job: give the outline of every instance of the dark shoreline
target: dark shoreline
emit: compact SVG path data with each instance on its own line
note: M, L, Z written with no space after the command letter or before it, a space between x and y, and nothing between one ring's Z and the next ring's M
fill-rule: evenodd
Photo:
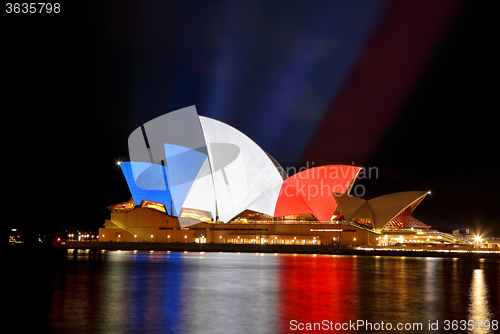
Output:
M52 249L57 250L80 249L92 251L103 250L130 250L153 251L169 251L180 252L184 251L193 252L230 252L263 253L308 254L352 255L367 256L389 256L422 257L463 258L470 259L500 259L500 254L489 253L463 252L445 252L410 250L393 251L381 250L365 250L343 249L330 245L305 245L301 246L293 245L249 245L221 244L176 243L136 243L122 242L118 243L108 242L76 242L54 243Z
M108 242L79 242L75 241L50 244L30 245L21 244L17 245L12 245L0 248L0 256L4 255L39 255L53 253L66 253L68 249L81 250L87 250L90 252L99 252L103 250L116 251L116 250L127 251L162 251L185 252L205 252L260 253L305 254L320 254L352 256L429 257L471 259L489 259L500 260L500 254L486 253L478 253L474 252L462 253L410 250L402 251L340 249L330 245L322 245L318 246L308 245L303 246L289 245L246 245L224 244L170 243L132 243L122 242L118 243Z

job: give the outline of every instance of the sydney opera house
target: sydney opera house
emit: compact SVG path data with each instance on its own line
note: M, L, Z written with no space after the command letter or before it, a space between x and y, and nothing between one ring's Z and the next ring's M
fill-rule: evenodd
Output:
M428 191L411 191L390 194L367 200L352 195L351 190L362 168L344 165L332 165L310 168L289 176L276 160L240 131L222 122L198 115L195 107L191 106L155 118L133 131L128 140L130 161L121 163L120 167L133 197L128 201L110 206L111 217L99 231L99 241L128 242L264 244L295 245L381 245L395 243L419 244L452 241L449 235L430 230L429 226L412 217L412 212L427 195Z

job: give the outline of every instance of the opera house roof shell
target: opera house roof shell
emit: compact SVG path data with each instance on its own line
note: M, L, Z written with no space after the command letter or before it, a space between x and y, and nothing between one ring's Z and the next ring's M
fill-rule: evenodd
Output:
M358 197L340 193L337 193L333 196L339 205L345 220L350 221L357 219L363 219L369 221L374 229L379 230L383 229L389 224L398 218L401 223L410 225L413 223L417 228L428 227L428 226L413 219L409 222L411 213L430 192L424 191L408 191L389 194L377 197L370 200L365 200Z
M346 218L367 217L373 221L373 227L379 229L406 207L424 199L416 192L390 195L367 201L351 196L347 196L361 168L355 166L333 165L310 168L288 177L281 166L252 140L236 129L222 122L198 114L194 105L158 117L142 125L132 132L128 140L130 161L120 164L135 203L139 204L144 200L163 204L167 213L178 217L181 226L188 226L203 221L219 220L226 223L248 209L273 217L312 213L321 223L330 221L339 205Z

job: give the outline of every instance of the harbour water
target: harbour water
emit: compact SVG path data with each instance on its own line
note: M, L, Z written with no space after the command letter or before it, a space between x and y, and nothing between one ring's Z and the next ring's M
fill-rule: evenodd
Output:
M500 261L496 259L468 260L456 258L311 255L289 254L119 251L91 252L71 251L4 258L2 265L6 275L4 304L10 305L4 317L13 329L58 333L297 333L358 332L457 333L498 333L500 316Z

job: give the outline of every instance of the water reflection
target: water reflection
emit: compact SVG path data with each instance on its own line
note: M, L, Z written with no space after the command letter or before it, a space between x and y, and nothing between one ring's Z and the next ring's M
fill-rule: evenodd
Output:
M53 278L53 290L48 309L48 327L51 332L87 332L98 333L121 332L212 333L297 333L291 327L291 321L298 323L347 323L359 320L390 323L407 322L424 324L421 332L436 333L428 330L428 321L461 320L491 320L499 318L499 262L468 262L461 259L311 255L212 253L139 252L107 252L99 254L78 253L68 257ZM342 332L356 332L349 329Z
M473 321L475 329L470 332L476 333L489 333L498 332L493 330L491 322L493 320L499 320L497 319L492 319L492 317L488 300L488 290L483 269L474 269L469 293L470 299L470 303L468 309L468 319Z
M222 332L233 333L241 332L250 333L276 333L275 320L277 316L276 299L278 284L279 259L270 254L237 254L231 253L223 254L206 253L201 257L196 253L185 253L181 256L187 270L183 270L181 291L183 296L179 316L182 326L183 332L192 333L218 333Z
M293 256L281 255L280 283L281 287L278 297L279 303L280 332L285 333L291 331L289 322L294 321L301 323L320 323L324 320L343 323L353 319L357 319L357 310L359 310L359 294L355 293L358 288L358 277L356 268L357 264L348 257L341 257L319 256L313 257L306 255Z

